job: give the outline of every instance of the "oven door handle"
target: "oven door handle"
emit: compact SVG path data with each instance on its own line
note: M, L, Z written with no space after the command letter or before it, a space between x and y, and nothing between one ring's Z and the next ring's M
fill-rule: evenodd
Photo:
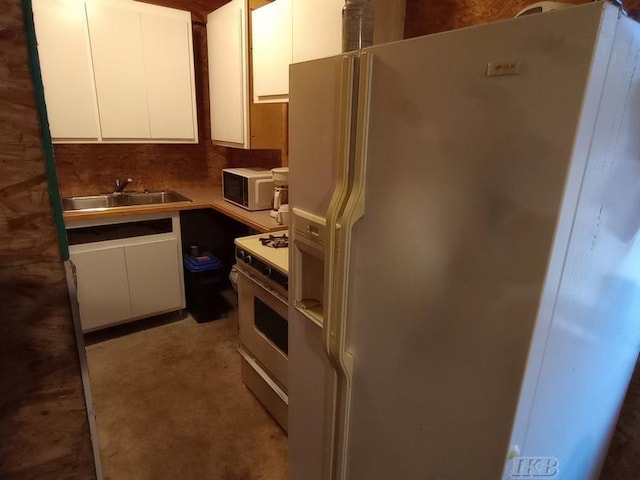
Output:
M281 302L288 305L288 299L284 297L278 292L270 286L263 282L259 280L259 278L245 271L241 268L236 268L236 271L250 281L262 288L274 297Z

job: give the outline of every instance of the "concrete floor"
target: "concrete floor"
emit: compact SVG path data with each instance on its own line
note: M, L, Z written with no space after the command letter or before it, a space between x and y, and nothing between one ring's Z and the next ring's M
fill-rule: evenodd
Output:
M287 436L241 381L239 357L236 351L238 344L237 315L234 309L227 318L203 324L196 323L191 317L175 322L131 332L126 335L87 345L87 354L96 412L102 465L105 480L161 480L165 479L214 480L283 480L287 478Z

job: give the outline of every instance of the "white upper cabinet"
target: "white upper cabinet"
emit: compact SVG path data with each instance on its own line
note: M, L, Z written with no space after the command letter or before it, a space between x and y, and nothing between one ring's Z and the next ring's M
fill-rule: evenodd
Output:
M292 54L293 63L301 62L340 54L342 50L342 9L345 4L344 0L292 0L293 47ZM406 0L369 0L374 8L374 45L403 39Z
M251 62L249 22L249 0L233 0L207 15L207 37L211 130L211 137L214 144L243 149L279 149L286 153L287 105L283 103L252 103L250 79L252 70Z
M139 12L120 7L89 2L87 6L87 13L102 133L103 139L151 139L149 120L144 55L142 45L142 35Z
M197 138L197 125L195 99L190 19L148 15L141 15L142 39L146 77L147 95L149 103L149 116L152 139L176 139L185 140Z
M252 11L253 83L254 103L289 101L288 64L312 60L340 54L342 47L342 10L345 0L274 0L273 2ZM403 39L404 29L405 0L371 0L375 11L374 30L374 44Z
M208 15L207 20L207 39L209 74L211 129L212 139L215 143L249 149L249 94L247 65L248 57L247 8L246 0L233 0Z
M253 86L254 102L277 102L288 101L289 85L289 65L292 61L292 15L291 0L277 0L253 11L251 24L252 34L253 62Z
M191 13L138 2L99 0L86 1L36 0L33 5L45 94L53 140L70 143L82 141L165 143L197 143L197 126L191 19ZM72 14L75 21L72 31L65 19ZM75 92L63 95L67 89Z
M63 0L33 0L33 10L44 89L51 134L54 141L61 139L74 139L80 141L96 141L100 136L97 107L84 4L80 2L70 2Z
M293 39L292 62L296 63L331 56L341 53L342 45L342 8L345 4L344 0L292 0L292 31Z

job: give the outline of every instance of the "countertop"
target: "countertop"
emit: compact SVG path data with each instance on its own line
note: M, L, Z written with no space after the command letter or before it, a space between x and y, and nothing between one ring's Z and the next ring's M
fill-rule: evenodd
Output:
M171 203L140 206L119 207L96 211L72 211L64 212L64 219L66 223L82 220L105 218L117 216L137 215L143 213L151 213L193 209L212 208L260 232L271 232L287 228L277 223L270 215L270 210L258 211L249 211L228 202L222 198L221 186L215 185L210 187L185 188L179 188L175 191L191 199L193 202L175 202Z

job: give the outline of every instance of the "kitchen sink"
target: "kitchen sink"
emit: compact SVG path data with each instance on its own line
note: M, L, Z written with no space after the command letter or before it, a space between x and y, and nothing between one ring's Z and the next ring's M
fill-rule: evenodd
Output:
M62 198L63 211L75 211L102 210L111 208L163 204L178 202L190 202L190 199L174 191L163 191L159 192L146 192L142 193L134 192L114 193L89 196L82 196Z

